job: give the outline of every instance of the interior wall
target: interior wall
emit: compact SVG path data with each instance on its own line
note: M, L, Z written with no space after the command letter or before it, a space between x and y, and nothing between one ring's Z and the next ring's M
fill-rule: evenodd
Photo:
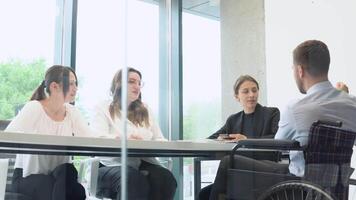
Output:
M233 85L236 79L241 75L248 74L256 78L260 85L260 93L259 102L264 105L266 105L266 96L267 92L266 83L265 34L265 25L264 4L263 0L225 0L220 1L221 27L221 53L222 67L221 71L222 81L222 118L225 119L230 115L242 109L239 104L234 98Z

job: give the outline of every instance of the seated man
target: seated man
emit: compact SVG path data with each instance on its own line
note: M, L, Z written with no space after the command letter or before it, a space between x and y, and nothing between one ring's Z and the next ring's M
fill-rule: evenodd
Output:
M356 98L334 88L328 80L328 73L330 61L329 51L327 45L320 41L314 40L310 40L302 43L295 48L293 52L293 72L296 83L301 93L306 94L303 98L288 105L284 113L282 113L278 131L275 137L277 139L287 139L299 141L301 145L307 144L309 130L313 122L319 120L342 121L344 129L356 130L356 124L354 120L356 116ZM290 152L290 165L282 164L269 161L260 161L240 156L235 156L234 161L234 165L239 169L252 170L262 172L267 172L285 174L291 174L300 177L304 176L304 157L302 152ZM227 171L229 167L229 158L227 157L221 161L210 197L210 200L225 199L227 187ZM276 183L265 183L271 186ZM242 185L245 180L241 180Z

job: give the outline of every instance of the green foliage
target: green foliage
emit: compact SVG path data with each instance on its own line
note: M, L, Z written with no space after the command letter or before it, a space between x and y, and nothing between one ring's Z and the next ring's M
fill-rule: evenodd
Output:
M220 103L218 101L206 103L203 102L191 104L184 112L183 121L183 129L184 133L183 135L185 140L203 139L206 138L216 131L221 127L221 112ZM193 158L184 158L184 164L189 165L193 163Z
M213 102L208 102L210 103L203 102L191 104L184 113L183 122L184 140L196 139L202 139L207 137L216 131L221 125L221 114L220 103L217 101Z
M10 119L14 117L16 108L22 105L29 100L33 92L38 86L41 82L44 76L46 63L44 59L38 59L27 63L20 60L12 60L5 62L0 63L0 119Z

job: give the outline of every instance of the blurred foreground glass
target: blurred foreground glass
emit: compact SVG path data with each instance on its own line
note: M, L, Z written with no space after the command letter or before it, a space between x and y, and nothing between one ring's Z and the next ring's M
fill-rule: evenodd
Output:
M182 24L183 70L183 136L184 140L204 139L217 130L220 125L221 119L221 74L220 41L220 5L215 1L208 1L202 4L193 1L185 0L183 3ZM191 158L185 158L183 171L184 177L183 185L184 199L194 199L194 192L193 182L194 178L193 169L193 162ZM214 180L216 168L216 164L210 162L205 165L201 175L203 181L202 186L203 186Z

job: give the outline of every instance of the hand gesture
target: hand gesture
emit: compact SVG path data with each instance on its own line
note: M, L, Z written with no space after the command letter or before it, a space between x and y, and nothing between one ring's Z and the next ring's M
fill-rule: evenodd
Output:
M339 90L346 91L344 92L349 93L349 91L348 87L345 83L341 82L337 82L335 88Z

